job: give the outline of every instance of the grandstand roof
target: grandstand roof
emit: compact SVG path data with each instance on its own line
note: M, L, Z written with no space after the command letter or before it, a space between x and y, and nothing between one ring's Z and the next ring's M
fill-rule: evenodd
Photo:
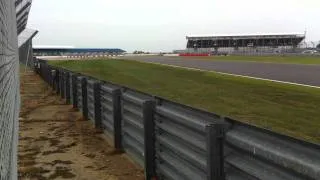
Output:
M15 0L16 13L17 23L17 29L19 35L26 27L30 10L31 8L32 0Z
M303 38L305 37L305 33L248 33L246 34L227 34L203 35L190 35L185 37L188 39L218 39L239 38L243 39L252 38Z
M29 40L33 38L38 32L37 30L29 29L24 29L18 36L18 47L20 47L24 44Z
M33 48L36 49L71 49L76 47L73 46L66 46L52 45L34 45Z
M61 52L78 53L115 53L120 53L127 52L123 50L118 48L76 48L69 46L34 46L33 49L36 53L37 51L39 52L54 51Z

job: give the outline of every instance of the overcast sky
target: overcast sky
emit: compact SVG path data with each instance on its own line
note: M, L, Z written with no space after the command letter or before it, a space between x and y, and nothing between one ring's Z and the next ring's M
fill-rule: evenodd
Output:
M157 51L170 51L174 49L184 49L186 45L186 35L216 34L237 33L258 33L299 32L303 33L307 28L307 41L320 41L320 0L157 0L159 1L151 0L34 0L29 18L28 27L39 30L39 33L34 40L34 45L59 45L92 48L96 47L101 48L121 48L130 52L134 50Z

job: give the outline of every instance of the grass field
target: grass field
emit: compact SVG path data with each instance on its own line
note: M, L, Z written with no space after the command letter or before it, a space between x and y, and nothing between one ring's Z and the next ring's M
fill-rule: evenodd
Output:
M213 56L209 57L203 57L203 59L221 61L221 60L226 61L242 61L255 62L274 63L296 64L309 64L311 65L316 64L320 64L320 56L316 57L309 57L281 56Z
M168 99L210 111L220 115L228 116L235 119L279 132L285 134L318 143L320 142L320 89L310 88L264 81L223 75L212 72L202 72L164 66L124 60L107 60L103 61L95 60L89 61L54 61L49 63L59 66L119 84L125 85L145 92L164 97Z

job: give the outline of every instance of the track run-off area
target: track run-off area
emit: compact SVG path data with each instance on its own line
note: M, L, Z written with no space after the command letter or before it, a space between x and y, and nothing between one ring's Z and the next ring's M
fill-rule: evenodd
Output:
M286 83L281 83L269 81L263 81L256 78L248 78L202 70L193 70L189 68L172 67L165 65L159 65L159 62L148 63L134 60L124 60L128 57L119 57L119 59L102 58L68 61L48 61L51 65L64 68L110 82L164 98L176 102L211 112L240 121L251 124L277 132L309 141L316 142L320 142L319 129L319 112L318 107L320 103L320 89L306 86L302 86Z
M164 65L177 66L181 67L207 71L212 71L251 78L272 81L280 82L284 83L320 88L320 65L288 64L275 63L255 62L226 61L211 61L203 58L191 57L193 58L177 57L153 56L127 56L122 59L134 60L151 63L164 64Z

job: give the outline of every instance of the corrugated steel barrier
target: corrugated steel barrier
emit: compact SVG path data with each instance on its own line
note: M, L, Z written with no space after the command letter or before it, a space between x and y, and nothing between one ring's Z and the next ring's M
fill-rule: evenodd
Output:
M100 108L100 113L101 117L100 122L97 122L97 126L99 123L101 127L104 131L114 142L114 147L117 149L122 149L121 138L121 102L120 98L121 92L120 88L111 84L105 83L101 83L100 86L100 93L98 97L98 101L100 100L101 107Z
M166 180L196 180L200 179L209 180L219 180L223 179L234 180L253 180L257 179L268 180L297 180L320 179L320 146L266 130L242 123L241 122L173 102L125 87L117 85L63 69L47 65L45 61L40 61L39 74L58 92L83 113L84 117L93 121L95 127L104 130L105 134L113 140L115 149L123 150L135 161L145 169L145 177L149 180L154 178Z
M87 79L87 102L88 106L87 104L88 112L88 119L94 121L95 119L95 95L94 97L95 84L96 84L94 80L90 79Z
M225 162L230 179L237 179L241 173L244 179L271 179L278 180L293 179L291 180L300 179L320 179L320 146L298 140L269 131L247 125L230 119L225 120L231 125L225 136L225 147L226 151L225 156Z
M221 156L223 152L223 134L224 124L220 117L216 115L204 112L158 98L158 102L156 107L155 114L156 124L155 122L156 133L155 137L156 147L156 163L158 174L162 174L162 179L183 179L187 180L200 179L224 179L223 168L223 157Z
M145 103L146 103L153 98L144 94L136 92L132 90L124 88L122 92L122 131L122 143L124 150L128 153L133 156L137 163L144 167L145 156L144 149L145 144L144 133L145 129L144 128L145 115L144 113Z

